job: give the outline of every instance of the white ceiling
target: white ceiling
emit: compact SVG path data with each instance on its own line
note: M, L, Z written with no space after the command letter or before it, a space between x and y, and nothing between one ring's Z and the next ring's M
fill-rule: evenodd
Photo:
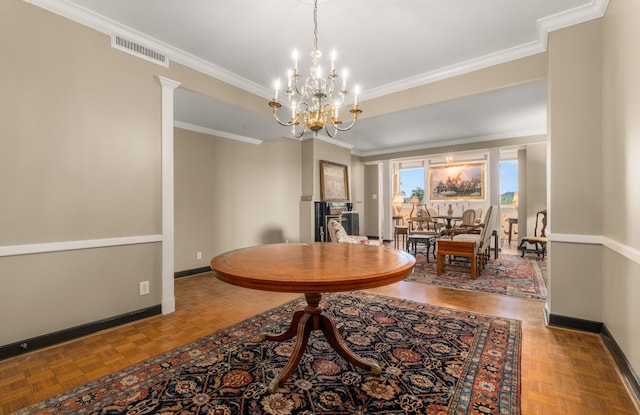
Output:
M337 52L337 69L348 68L350 85L357 81L361 88L362 109L366 112L366 100L473 70L545 51L547 32L602 16L608 0L319 0L318 19L318 46L327 58L334 47ZM265 98L265 108L276 78L284 79L291 64L291 50L298 49L302 58L313 49L313 0L32 0L28 1L110 34L117 33L160 51L174 61L188 65ZM400 112L361 119L353 130L338 135L337 140L353 147L354 153L364 155L407 149L457 144L466 142L544 133L546 129L545 83L537 82ZM276 125L270 117L185 90L176 90L175 117L179 125L201 129L232 138L266 140L289 135L290 129ZM309 63L301 59L298 67L304 71Z

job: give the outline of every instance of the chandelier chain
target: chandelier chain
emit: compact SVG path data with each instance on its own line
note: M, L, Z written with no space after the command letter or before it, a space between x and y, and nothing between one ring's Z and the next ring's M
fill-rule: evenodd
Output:
M318 49L318 29L317 8L317 0L314 0L314 50L317 51Z

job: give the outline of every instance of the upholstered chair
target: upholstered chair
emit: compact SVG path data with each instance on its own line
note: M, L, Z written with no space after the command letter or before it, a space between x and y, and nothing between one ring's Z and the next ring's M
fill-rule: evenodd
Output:
M476 224L478 224L482 223L482 216L483 208L476 208L475 211L475 220Z
M328 230L329 235L332 242L346 243L379 246L379 242L374 240L370 240L365 236L352 235L348 235L345 229L339 222L334 219L330 219L327 224Z
M472 228L476 226L475 220L476 218L476 213L475 209L468 209L463 212L461 220L454 224L454 228Z
M478 258L478 264L480 271L485 267L490 257L490 250L491 240L495 227L495 215L497 211L497 206L490 206L487 210L484 221L484 222L480 228L480 233L459 233L452 236L453 241L470 242L474 242L475 246L476 254Z

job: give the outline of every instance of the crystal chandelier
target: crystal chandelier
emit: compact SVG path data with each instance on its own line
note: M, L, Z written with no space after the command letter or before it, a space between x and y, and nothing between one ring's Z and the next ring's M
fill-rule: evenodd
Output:
M318 49L317 22L317 0L314 0L314 50L310 53L311 61L310 76L305 79L303 83L299 84L301 76L297 66L297 54L295 50L293 68L287 73L287 86L284 92L291 108L290 119L283 122L278 116L278 110L283 106L278 100L280 81L276 81L274 99L268 103L272 107L274 119L281 125L292 127L293 134L299 139L307 129L312 130L315 137L318 131L324 129L331 139L340 131L346 131L352 128L356 123L358 116L362 111L358 106L358 86L355 87L355 98L353 106L349 111L352 115L352 119L348 125L343 125L343 121L339 117L340 106L344 104L345 98L348 93L346 86L346 70L342 76L342 88L338 91L334 89L336 82L339 77L335 68L335 50L331 57L331 68L327 77L323 78L319 64L322 54Z

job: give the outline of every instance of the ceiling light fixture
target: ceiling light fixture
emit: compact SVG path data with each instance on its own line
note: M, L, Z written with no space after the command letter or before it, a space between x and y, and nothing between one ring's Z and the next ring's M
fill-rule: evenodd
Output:
M358 116L362 111L358 106L358 86L355 87L355 97L353 106L349 111L353 116L349 125L343 127L339 115L340 106L344 104L345 98L348 93L346 86L346 70L342 75L342 88L338 91L334 91L334 85L339 77L335 68L335 49L332 53L330 70L327 78L322 78L322 72L319 63L322 53L318 50L317 21L317 6L318 0L314 0L314 50L310 53L311 59L310 77L307 77L302 85L297 84L301 77L297 66L297 50L293 55L293 69L289 70L287 77L287 86L284 92L287 97L291 112L290 120L285 122L281 121L278 116L278 109L283 106L278 100L280 81L276 81L274 99L268 103L272 107L274 119L282 126L292 126L293 134L298 138L302 136L307 129L312 130L315 137L319 131L324 128L327 134L332 138L340 131L346 131L352 128L356 123ZM302 123L302 128L296 128Z

